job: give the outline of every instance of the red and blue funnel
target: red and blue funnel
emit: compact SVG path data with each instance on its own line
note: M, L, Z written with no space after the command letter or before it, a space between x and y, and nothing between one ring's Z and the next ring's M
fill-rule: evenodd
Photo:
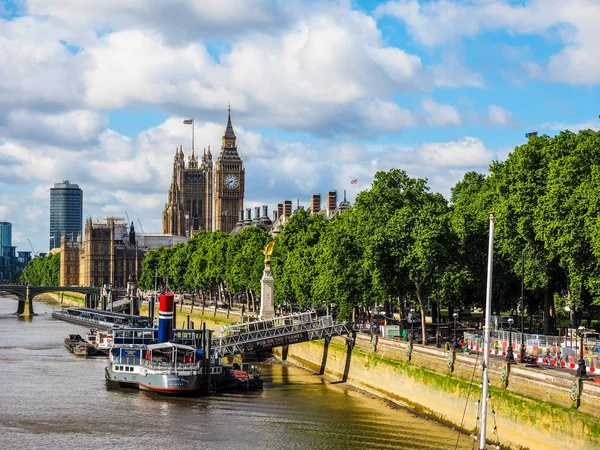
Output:
M173 337L174 302L174 294L171 292L160 294L159 314L158 335L158 343L162 343L171 341Z

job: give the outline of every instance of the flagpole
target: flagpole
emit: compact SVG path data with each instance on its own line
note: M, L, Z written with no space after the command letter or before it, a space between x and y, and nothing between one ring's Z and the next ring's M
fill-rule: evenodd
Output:
M193 116L192 121L192 151L194 151L194 133L195 123L195 119Z

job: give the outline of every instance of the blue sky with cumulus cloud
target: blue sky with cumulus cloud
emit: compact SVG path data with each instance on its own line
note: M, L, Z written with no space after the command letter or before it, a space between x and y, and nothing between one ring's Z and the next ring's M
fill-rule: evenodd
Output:
M346 189L350 200L371 182L376 171L398 166L414 177L427 177L431 188L448 196L451 187L469 170L485 172L491 160L505 158L530 130L552 135L562 130L599 127L600 36L594 19L600 16L600 3L594 0L442 0L352 1L300 0L19 0L0 3L0 220L13 222L14 245L25 251L29 237L37 251L47 251L49 228L49 188L67 178L84 188L84 215L99 218L109 215L128 216L141 221L145 231L158 231L170 181L174 148L182 143L186 156L190 150L190 127L182 124L182 118L196 117L196 148L218 150L229 104L247 174L246 207L269 204L271 209L283 199L297 199L306 206L311 194Z

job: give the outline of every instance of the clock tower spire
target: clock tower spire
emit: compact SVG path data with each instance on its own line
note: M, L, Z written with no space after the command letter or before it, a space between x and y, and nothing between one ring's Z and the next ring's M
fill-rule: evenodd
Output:
M228 112L228 119L225 131L222 140L222 145L220 153L215 163L214 184L214 200L215 204L214 211L214 229L229 233L234 228L240 211L243 207L244 192L245 184L245 171L242 159L240 157L237 150L237 141L231 120L231 109L229 105Z

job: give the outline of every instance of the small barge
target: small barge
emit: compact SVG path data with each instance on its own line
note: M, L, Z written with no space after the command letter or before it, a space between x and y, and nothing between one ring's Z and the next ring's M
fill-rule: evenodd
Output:
M64 343L65 347L72 353L78 356L95 356L97 353L97 349L91 344L83 338L78 334L70 334L65 338Z
M242 363L241 367L236 362L231 366L223 366L223 375L220 382L217 385L217 390L222 391L240 391L259 390L263 388L263 382L258 368L248 363Z

